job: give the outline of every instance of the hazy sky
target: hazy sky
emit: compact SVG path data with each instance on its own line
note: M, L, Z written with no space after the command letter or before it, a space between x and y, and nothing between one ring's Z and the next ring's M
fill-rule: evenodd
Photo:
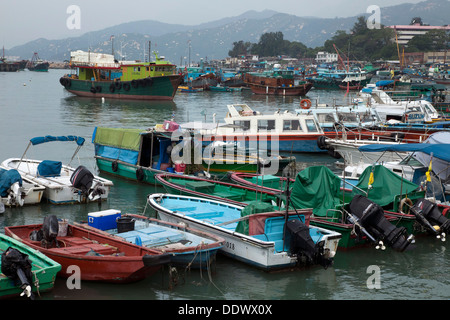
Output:
M365 12L370 5L377 5L381 8L403 3L417 3L423 0L291 0L164 0L160 1L148 0L16 0L2 0L0 7L0 45L7 49L39 38L56 39L76 36L122 23L140 20L155 20L161 22L194 25L219 19L239 15L249 10L261 11L267 9L296 15L301 17L308 16L327 18L355 16ZM67 14L67 10L72 4L79 7L79 29L68 29L67 22L72 15L72 11ZM72 27L76 21L72 19Z

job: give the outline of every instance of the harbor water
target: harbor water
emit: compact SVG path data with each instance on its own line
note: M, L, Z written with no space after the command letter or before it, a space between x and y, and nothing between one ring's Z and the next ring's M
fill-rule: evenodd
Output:
M58 278L52 291L41 295L40 299L47 300L247 300L255 301L272 300L444 300L450 299L450 279L447 274L450 269L450 244L431 237L417 237L415 249L401 253L390 250L380 251L370 247L337 252L333 266L326 269L315 267L287 272L266 273L218 254L216 264L207 270L171 270L167 268L140 282L122 285L82 282L80 288L69 287L65 279ZM59 83L59 78L68 70L49 70L49 72L34 72L0 73L0 161L13 157L21 157L32 137L47 135L77 135L86 138L86 144L72 163L75 168L80 163L95 171L94 147L91 141L94 128L99 126L146 129L174 116L177 123L192 121L212 121L214 115L219 122L225 117L227 104L245 103L262 113L288 109L292 111L299 106L301 97L271 97L254 95L249 91L221 93L217 92L177 93L173 102L147 102L121 101L81 98L68 93ZM156 192L165 192L161 187L136 183L109 176L104 176L114 182L108 201L101 203L61 206L45 204L19 208L7 208L0 216L0 229L2 233L5 226L42 223L44 216L52 214L70 221L86 221L89 212L107 209L119 209L124 213L133 213L154 216L154 212L146 206L146 195ZM52 142L44 145L32 147L27 151L27 158L58 160L68 164L75 148L73 143ZM297 154L297 160L304 166L325 165L336 171L335 159L325 154ZM311 90L307 97L315 103L318 98L321 103L345 103L345 91L325 91Z

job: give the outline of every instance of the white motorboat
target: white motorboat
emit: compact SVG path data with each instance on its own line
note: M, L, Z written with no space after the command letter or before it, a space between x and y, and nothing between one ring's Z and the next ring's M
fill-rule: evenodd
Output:
M16 206L31 205L40 203L45 189L45 187L34 182L26 178L21 177L18 171L14 169L9 169L6 167L0 165L0 189L1 203L6 206L11 207Z
M81 147L84 143L85 139L81 137L73 136L46 136L32 138L26 150L21 158L9 158L2 162L2 166L9 169L15 169L19 172L22 179L45 187L43 196L51 203L56 204L83 203L91 201L106 200L108 196L110 189L113 185L112 181L93 175L86 167L82 166L74 168L69 165L64 165L59 161L26 159L25 156L28 149L31 145L36 145L52 141L73 141L77 143L77 148L72 158L73 159Z
M312 213L312 209L289 212L272 211L257 213L252 213L251 205L245 207L209 199L187 196L164 194L153 194L148 197L148 202L157 212L160 219L174 223L181 223L187 226L218 235L226 240L220 252L233 258L266 271L290 268L307 265L321 265L325 268L331 264L341 237L339 233L315 226L309 225L309 218ZM244 226L248 223L248 227Z

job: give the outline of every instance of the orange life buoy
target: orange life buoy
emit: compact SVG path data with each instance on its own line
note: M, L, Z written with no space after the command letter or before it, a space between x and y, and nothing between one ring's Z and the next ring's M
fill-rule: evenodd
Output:
M301 99L300 105L302 109L309 109L311 106L312 105L310 100L308 99L303 99L302 101Z

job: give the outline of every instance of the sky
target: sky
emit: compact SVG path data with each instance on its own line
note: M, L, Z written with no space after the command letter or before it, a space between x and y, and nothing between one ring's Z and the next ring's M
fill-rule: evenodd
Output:
M365 13L370 5L376 5L381 8L404 3L417 3L425 0L320 0L316 1L306 0L194 0L166 0L160 1L148 0L21 0L2 0L0 8L0 45L6 49L40 38L52 40L79 36L87 32L99 30L123 23L141 20L154 20L167 23L193 25L239 15L250 10L262 11L267 9L303 17L310 16L323 18L350 17ZM71 6L76 6L75 12Z

